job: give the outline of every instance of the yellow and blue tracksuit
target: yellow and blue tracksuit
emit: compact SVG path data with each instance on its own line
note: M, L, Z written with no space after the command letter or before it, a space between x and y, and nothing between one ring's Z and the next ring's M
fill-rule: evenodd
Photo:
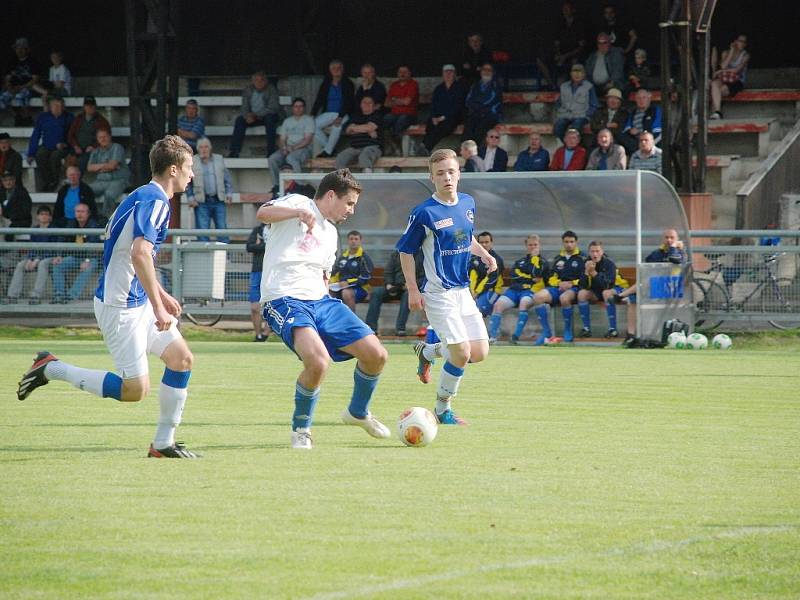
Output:
M333 266L330 283L342 282L346 282L352 286L355 292L356 302L362 302L367 298L370 288L369 282L372 276L373 267L373 263L367 254L364 252L363 247L359 247L356 251L351 254L349 248L343 251ZM339 297L340 291L334 294Z
M568 254L564 249L554 258L551 264L546 289L549 293L553 304L557 303L562 292L559 288L559 284L568 281L572 282L572 290L577 293L581 277L584 271L584 264L587 258L577 247L573 252ZM536 306L535 310L542 326L543 333L536 341L537 345L544 344L546 338L552 337L552 331L549 324L546 304ZM573 340L572 327L573 306L562 307L562 312L564 319L564 340L569 342Z
M597 276L590 276L585 273L585 269L580 279L580 288L592 291L598 301L603 301L603 292L615 287L617 279L625 281L621 276L614 262L604 255L595 266L597 272ZM584 330L591 330L590 313L590 305L589 301L579 301L578 306ZM616 305L610 301L606 306L609 323L609 330L616 330Z
M476 304L484 317L489 314L501 291L504 283L503 279L504 263L503 259L493 250L488 251L495 259L497 263L497 269L491 273L488 272L488 267L484 264L479 256L474 255L470 256L469 269L470 291L475 299Z
M544 288L549 266L541 256L528 254L514 262L511 268L511 283L509 288L502 294L513 302L513 306L519 306L521 301L525 297L532 297L534 293ZM495 340L498 335L502 318L502 314L492 314L489 323L489 337ZM518 321L512 339L518 339L523 330L528 318L527 310L519 310Z

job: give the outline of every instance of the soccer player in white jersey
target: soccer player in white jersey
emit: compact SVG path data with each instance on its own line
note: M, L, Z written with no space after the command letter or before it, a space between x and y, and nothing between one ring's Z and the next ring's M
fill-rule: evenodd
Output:
M156 274L154 259L167 234L170 212L169 199L177 192L183 192L192 177L192 150L180 137L168 135L154 144L149 156L153 178L149 183L136 189L117 208L106 228L103 255L103 270L94 299L95 316L116 368L116 372L81 368L58 359L47 351L39 352L32 366L23 376L17 391L19 400L25 400L33 390L54 380L66 381L84 391L123 402L138 402L148 394L150 386L147 353L158 355L166 366L159 390L160 414L154 439L147 456L157 458L197 458L196 454L175 441L175 431L181 420L193 360L193 356L177 328L176 318L182 313L180 303L163 289Z
M464 420L455 415L451 407L451 400L456 395L467 364L483 361L489 353L488 335L482 316L469 290L469 263L472 254L480 257L490 273L497 269L496 259L478 243L473 234L475 213L475 200L470 196L457 191L460 172L455 153L447 148L432 153L429 159L431 178L436 190L434 194L412 210L406 230L396 245L408 288L409 305L412 310L425 310L429 322L442 342L434 344L417 343L414 348L419 360L418 375L423 384L430 382L430 365L436 356L445 358L438 386L435 413L440 423L466 425ZM414 272L414 252L422 248L426 280L422 291L418 288Z
M375 438L388 438L390 431L370 413L369 405L388 354L370 328L339 300L328 296L328 280L337 255L338 235L335 224L343 222L353 214L362 188L347 168L326 174L321 181L313 200L300 194L290 194L267 203L258 210L257 219L271 225L271 233L266 244L261 287L261 301L265 303L264 316L271 328L303 362L303 369L297 380L295 392L295 409L292 420L291 446L298 449L312 449L311 428L314 410L320 395L320 386L332 359L337 362L356 358L353 393L348 408L341 414L344 424L360 426Z

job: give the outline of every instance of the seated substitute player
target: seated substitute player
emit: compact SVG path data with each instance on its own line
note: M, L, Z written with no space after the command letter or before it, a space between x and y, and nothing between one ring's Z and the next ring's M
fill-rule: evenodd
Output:
M482 315L486 317L490 314L494 305L498 298L504 284L503 280L504 264L502 257L493 250L493 237L490 232L484 231L477 236L478 243L495 258L497 269L489 274L488 268L479 256L471 255L469 266L470 290Z
M670 263L678 265L683 264L686 260L684 245L675 229L666 229L663 233L663 241L660 246L644 258L646 263ZM635 347L638 343L636 336L636 311L633 307L636 303L636 294L637 286L633 285L614 295L611 300L615 303L628 303L627 318L627 334L622 346Z
M363 250L361 232L354 230L347 233L348 248L343 251L335 263L330 277L329 292L332 297L340 299L355 313L356 303L368 301L370 288L369 282L372 276L373 268L373 262Z
M564 321L564 341L573 342L572 324L573 312L573 305L577 298L579 280L584 271L584 262L586 258L581 252L577 245L578 237L572 230L567 230L562 235L562 249L551 263L546 287L534 294L535 310L542 326L543 333L535 340L535 345L543 345L553 337L549 323L546 305L561 304Z
M518 321L514 332L511 337L512 344L517 343L528 320L528 310L533 303L534 293L544 289L549 264L540 256L540 239L538 235L532 234L525 239L526 255L514 262L511 272L511 284L495 304L489 324L490 343L495 343L499 333L503 312L513 307L519 307Z
M591 337L590 303L598 301L606 303L606 310L608 318L608 330L605 337L610 338L618 337L616 322L616 305L609 300L619 291L616 287L618 277L622 279L614 262L605 255L602 242L593 240L589 245L588 250L589 257L584 264L584 271L580 279L580 289L578 293L578 307L583 326L580 336L586 338Z
M193 356L178 329L176 319L181 313L180 303L165 291L159 282L154 265L154 258L167 235L170 212L169 200L174 194L185 190L192 177L192 150L180 137L168 135L154 144L149 156L153 180L133 192L120 204L106 228L103 256L103 270L94 299L95 316L118 373L77 367L62 361L46 351L39 352L32 366L23 376L17 392L19 400L25 400L33 390L53 380L67 381L77 388L97 395L125 402L138 402L148 394L150 386L147 353L158 355L166 366L159 390L160 412L155 438L148 451L148 458L197 458L196 454L175 441L175 430L181 421L193 360Z
M344 424L360 426L375 438L388 438L391 432L370 413L369 405L387 358L387 352L369 327L341 302L328 294L328 279L336 257L338 236L335 224L343 222L353 214L362 188L348 169L340 169L323 176L313 200L298 194L290 194L264 204L258 211L257 219L272 226L266 245L261 287L261 301L265 303L264 316L271 328L303 362L303 369L298 377L295 392L295 409L292 420L291 446L297 449L312 449L311 428L314 410L320 395L320 386L332 359L337 362L356 357L353 392L349 406L342 414Z
M430 364L438 355L445 359L438 386L435 413L440 423L466 425L465 421L456 416L451 407L451 400L456 395L467 363L481 362L488 356L489 348L487 331L480 312L469 290L469 269L470 253L479 256L487 266L489 274L497 269L497 260L474 239L475 200L470 196L457 191L460 172L455 152L449 149L441 149L433 152L429 159L431 179L436 189L435 193L412 210L406 229L397 244L409 294L409 306L411 310L425 310L428 321L442 342L434 344L417 343L414 348L419 361L417 374L423 383L430 382ZM422 292L414 279L414 254L422 248L426 279Z

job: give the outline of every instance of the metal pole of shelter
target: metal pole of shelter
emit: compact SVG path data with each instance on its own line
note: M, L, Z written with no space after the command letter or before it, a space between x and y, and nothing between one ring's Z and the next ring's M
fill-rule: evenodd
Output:
M666 179L673 181L672 166L672 149L671 144L673 136L670 115L669 90L671 86L670 59L670 42L669 37L670 33L669 12L669 0L660 0L660 51L661 73L661 89L662 99L661 103L662 119L662 173Z
M636 199L635 203L636 251L636 285L637 295L641 290L641 271L640 266L642 262L642 193L641 170L635 170L635 193ZM641 322L641 302L637 300L635 311L637 311L636 337L640 338ZM632 309L629 304L628 310Z

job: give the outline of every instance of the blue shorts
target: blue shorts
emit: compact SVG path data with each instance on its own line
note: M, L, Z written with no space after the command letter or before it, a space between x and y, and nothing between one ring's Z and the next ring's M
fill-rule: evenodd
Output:
M348 289L353 289L355 293L355 299L356 303L365 302L368 295L368 292L363 288L358 286L354 286ZM337 298L341 298L342 292L338 290L337 292L333 292L333 296Z
M260 289L262 274L262 272L250 272L250 285L249 290L248 301L252 303L256 303L260 302Z
M555 287L549 287L543 288L550 293L552 300L553 305L559 301L560 297L563 292L559 289L556 285ZM574 286L569 289L577 294L578 290L579 290L578 286Z
M363 338L373 334L372 330L340 300L326 296L319 300L301 300L289 297L283 297L265 303L263 315L274 333L279 334L287 346L294 352L293 329L297 327L310 327L318 333L332 359L337 362L352 359L352 355L340 351L339 349L354 343Z
M517 290L510 288L503 293L503 296L509 298L513 302L513 306L518 306L523 298L528 297L533 297L533 291L530 289L523 289Z
M475 299L476 304L481 313L485 317L491 313L493 307L499 296L494 290L487 290L478 295Z

